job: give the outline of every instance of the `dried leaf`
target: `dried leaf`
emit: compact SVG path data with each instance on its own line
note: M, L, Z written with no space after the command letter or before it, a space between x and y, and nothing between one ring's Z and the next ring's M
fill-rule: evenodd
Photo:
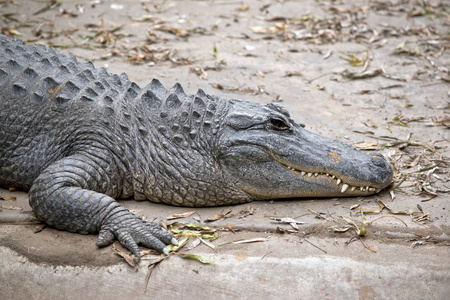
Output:
M167 220L171 220L175 219L184 218L188 217L197 212L195 211L191 211L187 212L178 214L174 214L167 217L166 218Z
M239 11L243 11L242 12L250 10L249 9L249 5L245 4L243 6L239 8Z
M374 132L370 131L363 131L355 130L352 132L363 134L374 135Z
M231 213L232 211L230 208L226 213L222 214L224 213L215 216L211 218L206 219L204 222L208 223L209 222L213 222L221 219L225 217Z
M241 211L240 211L239 215L239 219L247 217L247 216L252 215L255 213L255 209L252 206L248 205L246 209Z
M251 30L255 33L267 33L267 29L265 27L259 26L253 26L255 27L250 27Z
M341 217L346 223L352 226L353 226L353 228L358 235L359 236L364 236L367 232L363 223L361 226L362 227L359 227L351 220L344 217Z
M408 48L406 48L406 42L403 42L397 46L396 51L397 54L406 54L415 56L419 56L424 57L425 55L418 50L418 48L417 46L415 50L412 50Z
M216 263L215 261L192 254L176 253L179 256L184 258L198 261L204 264L212 264Z
M60 15L72 17L77 17L78 15L78 14L72 11L61 8L60 9L59 11Z
M265 77L265 75L259 68L257 71L259 76L261 77Z
M284 77L289 77L298 76L302 76L302 73L299 71L293 71L289 72L289 71L285 73Z
M360 59L354 55L352 54L348 54L341 51L338 51L343 55L338 57L350 63L351 65L356 67L365 65L368 58L368 50L364 51L362 59Z
M277 233L281 234L285 234L286 232L286 230L284 228L278 227L277 226L276 231Z
M416 241L412 243L411 246L412 247L414 248L415 247L422 245L426 245L427 243L427 241Z
M232 225L228 224L227 225L228 230L235 234L236 233L234 229L233 230Z
M41 224L37 226L36 225L34 232L35 233L41 232L47 225L48 224Z
M211 85L213 86L213 87L220 90L224 90L224 87L220 84L216 83Z
M188 237L184 237L178 240L178 245L171 245L173 244L167 245L167 250L168 248L169 253L176 252L180 249L186 245L190 238Z
M8 36L23 36L23 34L16 30L17 29L7 27L3 27L2 29L1 27L1 33Z
M391 121L387 122L390 123L405 127L410 127L409 125L401 121L400 121L404 116L401 114L394 117Z
M217 239L218 239L219 235L218 236L218 232L215 232L215 233L211 235L212 234L203 234L202 233L201 238L206 239L210 240L208 241L213 241Z
M298 221L294 219L289 217L281 218L269 217L269 218L278 222L282 223L293 224L291 223L302 225L307 223L299 221Z
M1 206L3 209L12 210L23 210L23 207L14 206L8 205L3 205Z
M0 200L11 201L15 201L17 198L13 196L0 196Z
M114 252L115 253L125 259L126 262L131 266L135 266L137 262L137 260L135 256L131 254L125 253L121 251L116 247L116 243L113 243L111 247Z
M352 228L350 227L337 227L331 226L333 227L329 227L328 230L334 232L341 233L349 231Z
M356 204L351 206L350 205L350 210L353 210L359 207L360 205L361 204Z
M379 146L377 142L360 142L362 143L353 144L353 146L360 150L378 150L379 148Z
M156 30L170 33L175 35L179 37L186 37L190 35L189 31L182 29L169 26L161 25L156 25L158 26L154 26L153 29Z
M372 90L359 90L361 91L357 91L356 94L372 94L376 91Z
M214 45L213 52L213 57L217 59L218 55L218 53L216 45Z
M191 229L203 230L206 231L211 231L211 228L205 225L196 224L190 223L183 223L184 227Z
M381 68L378 69L375 69L358 73L354 72L351 72L347 70L345 70L340 74L344 77L355 80L368 78L375 77L383 73Z
M150 15L145 15L143 16L138 18L134 17L130 17L131 20L137 22L143 22L147 21L154 20L154 17Z

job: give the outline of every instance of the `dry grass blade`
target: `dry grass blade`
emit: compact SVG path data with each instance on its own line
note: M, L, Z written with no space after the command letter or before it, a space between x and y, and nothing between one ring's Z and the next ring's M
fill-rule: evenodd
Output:
M432 220L428 212L427 214L419 204L417 206L420 212L411 212L410 215L411 220L416 223L428 229L428 230L432 230L426 225L425 224Z
M390 123L405 127L411 127L408 124L403 121L400 120L404 117L402 114L399 114L390 121L387 123Z
M361 236L359 236L359 238L364 247L370 251L374 253L377 253L377 251L371 248L365 244Z
M315 218L321 219L323 220L327 220L328 222L328 218L324 217L326 216L326 213L321 212L317 212L313 210L309 209L307 210L315 215Z
M234 244L238 244L251 243L262 242L266 242L270 240L267 238L252 238L254 239L242 240L231 242Z
M145 286L144 290L146 294L148 284L154 269L156 266L157 265L165 259L167 258L167 256L165 257L161 257L158 259L157 259L150 263L150 264L148 267L148 272L145 279Z
M367 223L366 225L369 225L378 220L384 218L394 218L398 220L404 224L406 228L407 227L408 227L406 223L404 221L397 217L393 216L382 216L380 217L379 217Z
M33 15L37 15L43 13L47 11L55 8L61 5L61 0L49 0L51 1L47 1L47 3L45 7L35 12Z
M215 249L215 246L211 243L206 241L200 237L198 237L199 240L207 246L213 249Z
M14 22L19 23L20 21L13 16L17 16L17 14L15 13L6 13L4 14L0 14L0 18L4 23L8 24L10 22Z
M320 250L326 254L327 254L327 251L326 251L315 245L306 239L303 240L305 241L314 247Z

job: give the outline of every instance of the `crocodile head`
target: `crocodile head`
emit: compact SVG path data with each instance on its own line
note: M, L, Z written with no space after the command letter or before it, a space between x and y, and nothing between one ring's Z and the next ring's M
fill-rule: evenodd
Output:
M142 92L142 108L137 111L145 111L151 124L157 124L156 128L148 130L151 141L139 144L143 147L142 159L137 159L138 165L134 189L136 199L150 199L154 201L185 206L208 206L234 204L262 199L279 199L283 198L353 196L368 195L378 192L392 182L393 173L390 164L378 153L365 154L344 143L309 132L289 117L289 113L280 106L272 104L265 105L236 100L229 100L206 94L200 89L196 95L186 95L179 84L167 91L158 80L154 80ZM149 153L150 159L146 158Z
M218 141L219 149L218 161L225 176L239 188L252 198L259 199L271 199L305 197L342 197L368 195L376 193L391 183L393 175L391 165L378 153L363 153L348 144L312 133L304 129L304 125L297 123L289 117L289 113L279 106L273 104L263 105L233 100L226 116L223 120L223 127Z

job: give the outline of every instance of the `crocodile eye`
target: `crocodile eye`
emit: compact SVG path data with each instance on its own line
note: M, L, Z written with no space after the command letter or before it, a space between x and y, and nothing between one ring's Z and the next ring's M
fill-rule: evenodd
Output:
M268 126L271 129L282 131L290 129L290 127L288 123L284 120L280 118L273 117L269 119Z

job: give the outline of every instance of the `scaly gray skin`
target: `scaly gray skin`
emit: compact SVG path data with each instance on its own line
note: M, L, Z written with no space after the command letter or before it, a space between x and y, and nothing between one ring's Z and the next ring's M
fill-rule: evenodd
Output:
M0 35L0 186L29 190L30 204L38 218L57 228L80 233L100 232L97 245L105 246L116 238L139 258L139 244L167 253L165 245L176 240L157 225L148 223L130 212L114 200L131 198L185 206L214 206L277 198L356 196L373 194L390 184L393 175L390 165L379 153L363 154L346 144L308 132L292 120L284 109L274 104L263 105L236 100L227 100L198 91L196 95L186 95L178 83L168 91L156 79L142 89L124 75L111 75L103 68L95 69L91 63L80 63L72 56L66 56L56 50L12 40Z

